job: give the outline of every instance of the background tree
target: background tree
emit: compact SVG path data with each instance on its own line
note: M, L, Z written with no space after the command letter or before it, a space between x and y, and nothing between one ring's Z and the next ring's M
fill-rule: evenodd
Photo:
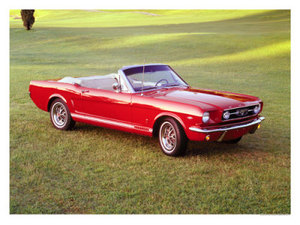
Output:
M34 22L35 22L34 11L36 10L21 10L21 14L23 22L24 27L28 30L30 30L31 29Z

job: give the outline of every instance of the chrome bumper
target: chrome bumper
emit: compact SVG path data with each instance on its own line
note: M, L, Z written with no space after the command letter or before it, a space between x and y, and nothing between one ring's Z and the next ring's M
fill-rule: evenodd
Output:
M240 125L233 126L224 128L210 129L203 129L194 127L190 127L189 130L201 133L205 133L220 132L242 128L248 127L253 125L261 123L265 118L266 117L259 117L259 118L249 123Z

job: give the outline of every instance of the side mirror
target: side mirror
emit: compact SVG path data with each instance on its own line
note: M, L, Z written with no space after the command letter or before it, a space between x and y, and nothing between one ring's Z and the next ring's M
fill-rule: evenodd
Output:
M121 88L121 87L118 83L114 83L112 86L112 87L115 91L120 92Z

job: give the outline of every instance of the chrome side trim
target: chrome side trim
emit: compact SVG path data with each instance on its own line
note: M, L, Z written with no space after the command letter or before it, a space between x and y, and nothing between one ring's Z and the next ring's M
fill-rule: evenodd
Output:
M132 125L121 122L118 122L105 119L97 118L85 115L75 114L77 113L71 113L71 116L74 118L83 119L96 122L112 125L116 126L129 128L132 129L135 127Z
M147 132L152 133L153 129L151 128L146 127L142 127L142 129L138 129L136 126L122 122L119 122L106 119L100 118L96 118L91 116L76 114L78 113L71 113L71 116L76 119L82 119L100 123L107 124L115 126L127 128L135 130L149 131Z
M246 124L238 125L230 127L223 128L211 129L203 129L195 127L190 127L189 130L201 133L205 133L220 132L231 130L242 128L248 127L253 125L261 123L265 118L266 117L259 117L259 118L251 122Z

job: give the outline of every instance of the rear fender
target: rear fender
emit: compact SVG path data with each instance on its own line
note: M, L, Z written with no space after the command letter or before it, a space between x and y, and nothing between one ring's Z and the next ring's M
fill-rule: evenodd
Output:
M68 103L67 101L62 95L58 94L53 94L48 98L47 109L48 113L50 111L50 107L52 102L55 98L59 98L62 99L68 106L67 102Z

